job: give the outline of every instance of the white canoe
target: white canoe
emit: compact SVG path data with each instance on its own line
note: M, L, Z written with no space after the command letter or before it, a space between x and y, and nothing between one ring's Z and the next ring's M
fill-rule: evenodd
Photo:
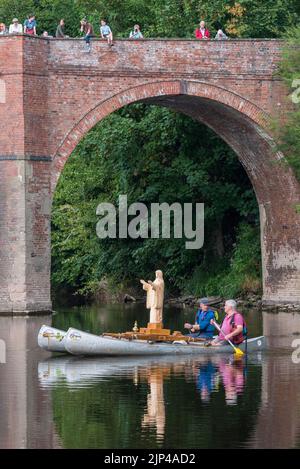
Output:
M43 325L39 331L38 336L38 345L43 349L52 352L66 352L64 339L66 334L66 332L49 326Z
M232 353L232 346L212 347L206 347L201 343L193 343L187 344L186 342L162 343L153 343L142 340L131 340L114 338L103 335L99 336L87 333L70 327L64 338L65 350L73 355L100 356L115 356L146 355L162 355L203 354L226 353ZM248 352L262 350L265 346L265 340L264 335L260 337L249 339L247 345ZM245 351L245 343L238 347Z
M204 354L227 353L232 353L232 346L212 347L206 347L201 343L192 343L188 344L184 342L164 343L153 343L142 340L131 340L114 338L103 335L99 336L71 328L67 332L47 326L42 326L38 335L38 343L41 348L51 352L65 352L75 355L98 356L120 356L163 355ZM265 349L265 336L248 339L246 351L251 352ZM239 346L245 352L245 343Z

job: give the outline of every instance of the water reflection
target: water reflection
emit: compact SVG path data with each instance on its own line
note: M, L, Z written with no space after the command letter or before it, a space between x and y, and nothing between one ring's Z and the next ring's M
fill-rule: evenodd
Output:
M78 358L65 356L39 362L38 370L40 385L44 388L54 388L63 387L76 390L88 388L101 389L97 387L100 383L119 379L130 380L136 388L147 386L146 404L141 412L140 425L141 432L145 435L145 430L155 430L157 443L164 440L167 416L166 409L164 383L168 381L173 381L177 378L183 377L186 382L193 383L193 388L198 392L203 403L208 403L212 393L218 393L223 386L225 405L231 406L238 404L238 396L242 395L245 386L246 368L249 364L244 360L235 360L231 357L209 357L187 358L169 357L153 358L149 357L99 358ZM255 355L250 360L251 364L259 364L261 360L261 355Z
M225 397L227 405L237 405L238 397L240 395L242 395L245 385L246 367L242 360L236 360L231 363L221 362L219 366L219 370L222 377L222 380L225 391Z
M142 434L147 429L155 428L156 433L154 445L159 441L169 442L169 446L182 447L197 446L201 447L220 446L267 447L274 448L278 447L291 448L300 446L300 414L300 365L293 363L291 357L293 340L300 337L300 313L291 313L261 314L257 311L250 311L245 314L251 335L259 335L263 332L267 337L270 351L262 355L252 356L248 364L241 362L232 362L224 358L219 358L178 361L164 365L156 363L148 364L141 365L136 364L135 369L130 378L135 382L147 382L147 396L146 405L136 401L134 406L136 411L141 410L142 415L137 426L142 422ZM175 421L178 432L178 420L182 419L184 426L187 420L199 430L198 440L193 440L190 433L186 441L179 430L181 437L177 440L170 430L170 422ZM176 320L177 329L193 312L186 311L181 312L169 310L166 316L170 324ZM208 420L213 421L213 441L207 441L200 428L206 428L209 424ZM130 325L136 317L135 309L130 310ZM230 438L225 438L229 418ZM113 328L113 313L108 320ZM184 417L178 416L183 408ZM185 400L185 395L189 395L190 401ZM191 382L198 397L192 391ZM177 418L173 416L175 407ZM204 412L201 404L207 408ZM231 407L234 413L228 413Z
M294 340L300 338L300 313L279 312L275 314L263 313L263 323L264 331L267 337L270 350L268 359L263 361L262 368L261 402L256 425L247 446L258 448L300 448L300 364L294 363L292 359L292 344Z
M263 316L263 330L268 339L268 346L273 350L285 350L290 352L292 349L292 343L295 339L300 338L300 312L278 312L274 314L266 312L264 312L262 318Z
M0 318L0 338L6 349L6 364L0 362L0 448L7 448L133 448L213 448L217 447L300 448L300 364L292 362L292 342L300 337L300 314L292 313L262 314L248 311L247 322L252 335L259 335L263 325L270 349L265 353L250 354L247 361L233 361L232 356L198 357L79 358L68 356L53 357L37 347L36 339L38 330L43 323L50 323L52 318ZM127 329L131 327L139 312L133 308L125 311L122 306L111 308L85 309L81 312L60 314L53 318L55 326L64 329L77 322L77 327L100 333L102 328L108 330ZM169 323L176 320L177 327L190 319L194 312L169 310Z

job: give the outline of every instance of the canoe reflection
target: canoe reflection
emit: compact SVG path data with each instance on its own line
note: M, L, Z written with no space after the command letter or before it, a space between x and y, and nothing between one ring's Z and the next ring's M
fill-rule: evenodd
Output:
M231 388L236 389L237 394L241 393L244 387L246 363L244 359L236 361L231 358L222 357L182 357L154 357L90 358L80 358L68 356L54 357L47 360L39 362L38 368L39 380L42 387L50 387L63 384L69 387L82 387L91 386L99 380L120 376L132 378L135 384L147 380L151 388L151 383L161 382L172 373L174 375L184 373L187 379L192 376L196 377L196 387L201 393L205 388L208 393L218 390L220 378L224 387L228 389L228 394ZM251 363L261 362L261 355L251 356Z
M101 358L78 358L69 356L53 358L39 363L38 369L40 385L44 387L51 387L64 386L76 389L93 386L102 380L109 380L119 377L132 379L133 383L137 386L147 383L148 387L147 400L141 420L141 429L152 428L156 431L157 439L162 439L165 433L166 417L164 386L164 381L175 376L183 376L186 381L192 382L200 394L203 403L209 402L212 393L224 389L226 405L236 405L238 396L242 394L245 387L246 373L246 362L242 360L237 361L223 357L207 357L189 358L167 357L151 358L147 357ZM260 356L256 355L250 361L260 361Z

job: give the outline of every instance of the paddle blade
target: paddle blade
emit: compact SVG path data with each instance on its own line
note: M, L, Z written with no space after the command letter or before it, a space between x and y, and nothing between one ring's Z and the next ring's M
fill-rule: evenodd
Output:
M236 357L241 357L245 354L244 353L241 349L237 348L235 348L235 353Z

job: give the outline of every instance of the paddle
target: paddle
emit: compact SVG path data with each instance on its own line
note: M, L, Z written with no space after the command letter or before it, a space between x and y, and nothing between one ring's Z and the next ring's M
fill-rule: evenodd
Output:
M233 347L235 353L238 357L242 357L244 354L244 352L240 349L234 346L234 344L228 339L227 339L222 331L220 326L213 320L214 321L212 321L214 325L219 331L220 332L224 335L224 339Z

